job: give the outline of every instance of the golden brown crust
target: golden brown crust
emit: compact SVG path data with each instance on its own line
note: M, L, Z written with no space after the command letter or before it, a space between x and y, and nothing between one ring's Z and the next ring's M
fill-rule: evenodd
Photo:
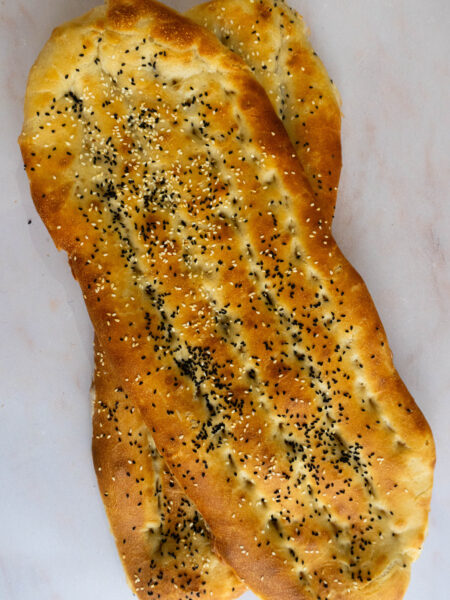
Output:
M96 375L93 389L96 397L93 424L93 440L94 462L108 517L132 587L137 595L146 598L164 590L164 597L179 597L186 581L191 592L223 598L238 596L246 587L212 555L208 531L200 515L196 513L162 461L157 470L160 474L157 482L147 453L142 451L142 436L151 438L138 411L134 411L112 372L105 368L103 355L96 349ZM310 45L303 20L294 16L280 28L287 16L285 6L268 0L256 4L249 1L221 0L196 7L189 12L189 18L215 32L224 44L244 59L267 92L275 109L279 113L308 176L309 181L324 209L331 213L335 200L334 189L328 190L315 174L330 171L334 178L332 186L336 186L340 170L340 151L332 155L329 144L321 144L324 130L329 132L335 147L339 148L339 126L340 112L334 88ZM157 504L151 500L156 491L167 499L161 503L173 506L165 527L165 538L169 540L171 556L167 557L167 542L158 550L159 528L142 530L136 523L163 522ZM290 73L287 56L295 47L296 55L304 55L302 67ZM123 473L123 465L130 465L140 476L135 480L147 488L144 493L134 485L134 476L127 480ZM244 51L254 39L248 39L250 32L258 34L258 52ZM315 96L306 105L299 92L314 89ZM300 120L289 116L293 111L298 112L299 108L305 107ZM182 545L178 542L181 530L189 535ZM287 81L296 89L294 94L285 91ZM116 429L132 437L133 443L116 433ZM311 106L322 109L311 117ZM331 119L337 124L332 132L328 126ZM187 563L184 559L185 547L189 558L195 558ZM182 502L180 514L176 514L181 498ZM184 564L182 574L175 567ZM206 574L198 567L207 565ZM124 554L124 542L128 548Z
M261 597L279 599L402 597L409 567L424 540L431 489L435 450L428 425L396 373L379 318L363 282L341 254L324 223L293 149L265 94L239 59L223 49L213 36L160 5L150 1L114 2L108 15L88 19L75 36L87 46L73 62L67 80L56 80L50 95L41 89L49 70L67 65L67 37L52 42L33 70L21 144L35 202L57 246L68 251L71 267L81 286L94 327L108 358L150 427L159 451L210 527L219 553ZM130 35L136 39L138 49L130 53ZM405 574L391 577L397 563Z
M283 123L308 179L322 214L322 221L330 227L334 212L341 167L341 151L340 136L341 118L339 94L322 63L310 43L308 29L301 16L282 0L214 0L191 9L187 14L194 21L210 30L229 48L243 58L260 84L264 87L278 116Z
M164 550L155 551L157 542L149 543L149 539L161 535L157 528L151 533L132 523L153 521L161 522L158 506L150 500L156 489L163 496L167 494L169 505L173 495L180 500L184 495L161 460L159 483L155 481L148 454L142 451L142 444L118 441L114 429L125 431L134 438L151 437L138 412L131 407L115 377L104 365L104 357L97 349L96 353L95 404L93 423L93 446L94 460L100 488L110 522L131 585L138 596L147 597L164 589L164 597L179 597L181 573L173 566L184 563L183 582L189 581L192 592L223 598L234 597L244 591L244 585L212 555L209 533L201 517L184 496L182 509L178 519L173 509L166 527L166 537L173 541L172 532L191 531L187 524L191 519L195 523L196 537L189 536L185 544L196 560L186 564L183 559L184 549L183 544L171 549L173 561L164 556ZM320 132L328 128L330 116L336 121L336 129L330 133L334 138L334 145L339 148L339 124L340 112L334 88L310 45L304 24L297 16L284 25L284 35L279 39L286 8L267 0L256 4L249 1L220 0L194 8L188 13L191 19L213 31L225 45L244 58L267 92L275 109L280 115L307 173L310 182L325 210L332 211L335 200L335 191L324 189L315 174L330 171L336 179L333 183L336 187L340 169L340 151L331 156L329 145L309 143L322 137ZM314 89L315 99L309 98L309 107L303 112L301 121L288 117L300 99L299 88L307 90ZM140 474L139 481L146 485L149 498L142 499L142 491L133 485L134 478L126 480L123 475L123 466L130 463ZM302 54L305 58L301 69L294 70L291 76L285 55L294 50L295 44L296 55ZM258 52L244 52L249 43L248 35L250 31L258 33ZM291 82L297 93L283 92L287 81ZM321 110L310 117L310 106L320 106ZM199 566L205 564L209 566L205 576ZM123 552L124 542L134 550ZM318 158L322 162L314 173ZM160 489L169 480L170 487ZM305 152L308 144L312 152ZM233 28L232 23L241 24Z
M176 482L158 453L139 412L131 403L126 393L115 385L115 380L97 342L95 348L96 367L93 385L93 459L101 493L116 542L131 587L138 598L172 600L206 598L229 600L239 597L245 590L245 586L227 565L211 552L210 535L202 519Z

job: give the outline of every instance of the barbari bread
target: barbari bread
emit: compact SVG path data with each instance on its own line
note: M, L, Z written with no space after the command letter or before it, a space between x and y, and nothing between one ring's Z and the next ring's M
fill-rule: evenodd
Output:
M109 368L101 350L98 346L95 351L96 366L93 389L94 401L93 424L93 456L100 489L122 561L134 592L141 598L161 597L174 599L203 596L224 599L238 595L246 588L213 552L209 532L205 523L174 479L158 452L138 410L132 406L120 383ZM331 216L334 206L340 168L340 110L337 94L323 66L311 46L303 20L285 5L268 0L256 3L246 0L221 0L194 8L189 13L190 18L211 30L232 50L243 57L264 88L284 123L323 211ZM286 80L296 92L285 92ZM258 38L258 51L252 50L256 34ZM299 64L292 64L291 55L293 51Z
M331 235L292 146L265 93L241 59L223 47L214 35L152 0L111 0L106 9L100 8L56 31L31 72L25 106L25 121L20 141L35 203L57 247L67 251L72 271L80 284L99 342L134 406L138 407L172 473L208 523L217 551L260 597L275 599L401 598L408 582L410 563L416 558L425 534L434 466L434 443L427 423L395 371L383 328L363 281L343 257Z

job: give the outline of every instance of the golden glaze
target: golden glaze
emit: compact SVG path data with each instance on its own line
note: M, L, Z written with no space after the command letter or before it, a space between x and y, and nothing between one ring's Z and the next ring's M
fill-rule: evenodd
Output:
M75 277L80 283L99 341L134 405L139 407L167 464L210 527L218 552L260 597L276 599L400 598L406 588L411 561L417 556L426 528L435 451L429 427L394 369L383 329L364 283L341 254L324 219L288 137L265 94L240 59L225 50L212 35L152 0L111 0L106 13L101 9L55 32L30 75L21 145L34 201L57 246L66 250Z
M246 588L212 551L209 529L176 482L159 454L138 410L134 409L113 372L107 368L103 354L96 348L95 397L93 420L93 455L100 488L112 529L132 588L139 597L150 598L161 594L165 599L203 596L223 599L239 595ZM224 44L244 59L266 91L275 109L282 120L300 159L323 212L331 215L334 208L340 167L340 110L335 89L309 42L307 30L302 19L285 5L271 0L255 3L248 0L220 0L196 7L188 13L190 18L214 32ZM301 66L292 67L291 54L301 58Z

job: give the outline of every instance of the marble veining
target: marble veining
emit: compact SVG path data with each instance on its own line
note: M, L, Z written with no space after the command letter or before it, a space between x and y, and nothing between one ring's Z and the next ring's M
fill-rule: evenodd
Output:
M336 82L343 100L343 140L344 162L334 228L339 245L367 282L384 324L398 370L432 426L437 444L438 460L429 534L421 557L414 567L406 600L448 599L450 507L450 368L450 215L448 146L450 77L447 57L450 49L447 34L450 6L446 0L421 1L415 0L290 0L311 27L313 44ZM73 280L63 254L57 253L31 202L16 140L21 126L23 96L28 69L54 26L96 5L94 0L0 0L0 99L2 119L1 160L2 200L0 206L0 372L0 599L5 600L130 600L133 596L127 587L97 489L90 453L90 418L89 391L92 368L92 331L77 284ZM195 3L179 0L168 3L181 11ZM249 600L256 597L249 592L242 598Z

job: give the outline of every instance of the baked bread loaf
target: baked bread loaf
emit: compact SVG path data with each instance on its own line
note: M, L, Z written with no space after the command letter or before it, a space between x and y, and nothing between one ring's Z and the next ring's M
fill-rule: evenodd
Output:
M100 489L111 526L132 590L141 598L162 597L166 599L209 597L225 599L241 594L246 587L213 552L207 526L177 483L160 456L138 410L134 409L97 344L95 352L95 376L93 386L94 407L93 418L93 456ZM229 47L244 58L253 73L264 87L275 109L282 119L324 212L333 210L340 168L340 111L337 93L310 44L305 25L301 18L282 4L267 0L256 3L246 0L219 0L190 10L190 18L212 30ZM288 64L289 48L295 48L296 61L301 58L301 65ZM296 93L283 92L287 80L291 83ZM250 51L256 34L258 38L258 52ZM301 114L301 119L290 117L294 110Z
M434 445L429 427L395 370L382 326L364 283L341 254L320 211L288 137L266 95L243 62L203 29L152 0L110 0L108 5L56 31L33 68L27 91L24 126L20 141L35 203L57 247L67 251L73 274L79 282L100 344L134 405L139 408L169 468L207 522L219 553L260 597L276 599L400 598L406 588L411 561L417 556L425 534L434 462Z

